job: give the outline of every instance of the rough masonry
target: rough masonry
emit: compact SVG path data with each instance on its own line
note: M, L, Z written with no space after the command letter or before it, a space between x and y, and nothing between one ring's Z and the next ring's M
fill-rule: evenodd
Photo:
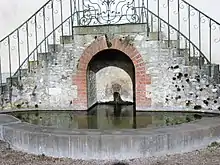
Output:
M84 27L78 27L74 29L75 34L73 40L71 36L64 36L60 38L65 42L64 46L60 45L55 45L57 50L46 53L39 54L40 60L40 65L36 66L32 61L32 72L22 78L23 90L18 90L15 86L13 90L13 104L16 106L22 102L27 102L22 106L37 107L47 109L66 109L85 110L97 102L102 102L113 101L113 91L119 92L125 101L136 101L136 110L153 109L164 109L168 108L177 109L201 109L220 110L219 85L211 81L207 74L207 70L205 66L201 69L196 65L189 65L187 50L182 49L181 52L177 51L177 40L171 41L171 47L168 48L168 42L162 33L152 32L148 37L145 23L135 25L124 25ZM158 35L162 38L164 37L161 41L157 41Z

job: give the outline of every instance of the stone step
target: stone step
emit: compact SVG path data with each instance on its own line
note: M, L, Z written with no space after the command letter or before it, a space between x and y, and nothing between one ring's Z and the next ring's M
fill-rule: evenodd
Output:
M48 65L53 63L54 59L53 53L49 52L44 52L46 53L39 53L38 56L39 65L41 65L41 67L48 66Z
M186 65L192 66L196 65L197 66L201 66L205 64L205 62L206 62L204 57L196 55L196 56L192 54L191 54L189 58L189 51L191 51L187 48L182 48L178 49L179 48L173 50L173 57L184 57L186 62Z
M200 56L190 56L190 60L189 57L187 58L188 60L187 64L190 65L203 66L205 63L205 58Z
M166 56L170 56L170 51L171 53L170 49L162 49L158 48L159 46L156 48L152 48L151 52L155 53L159 53L161 57L162 56L165 55Z
M60 36L60 44L73 44L74 41L72 35L67 35L63 36Z
M160 44L162 49L173 48L177 48L178 46L178 40L162 40Z
M183 66L182 71L183 73L187 73L189 75L193 76L197 74L199 70L200 70L198 66L185 66L187 65Z
M0 93L3 94L7 93L8 89L8 87L6 83L2 83L1 85L0 83Z
M10 85L14 86L18 86L19 82L19 80L18 76L12 76L7 78L6 79L6 83L8 86L12 86Z
M163 40L163 32L151 32L150 31L148 40L151 41L158 41L158 37L160 40Z
M20 69L13 75L15 76L19 76L17 77L21 76L21 77L29 75L28 74L28 69L27 68L25 69Z
M187 48L176 48L178 49L174 49L173 52L173 57L185 57L187 60L189 53L189 49Z
M219 64L214 64L208 65L210 64L204 64L201 68L202 74L205 75L210 75L217 84L218 84L220 83L219 76L220 69L219 68Z
M46 52L42 53L38 53L38 58L39 62L42 61L48 60L47 59L47 57L51 55L51 52Z
M29 68L28 68L30 72L32 72L37 68L38 64L38 60L32 60L28 62L28 64Z
M49 44L48 47L48 52L55 53L57 53L61 52L62 48L63 47L59 44Z
M212 64L211 73L214 80L218 85L220 82L219 75L220 69L219 64Z

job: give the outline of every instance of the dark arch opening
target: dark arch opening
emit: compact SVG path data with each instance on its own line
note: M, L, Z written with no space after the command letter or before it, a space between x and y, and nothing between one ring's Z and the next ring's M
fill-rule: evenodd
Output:
M129 77L130 77L132 85L132 102L135 103L135 68L133 63L129 56L124 53L121 51L114 49L107 49L99 52L95 55L93 57L90 61L87 67L87 88L88 108L89 108L93 105L99 102L103 102L98 99L97 98L97 94L100 94L97 91L97 86L96 88L97 83L96 81L97 73L101 70L108 67L114 67L119 68L125 72L126 72ZM121 84L121 82L116 82L109 88L113 88L112 96L114 92L119 92L121 87L123 92L123 85L127 83L128 82L124 82L124 84ZM108 77L103 76L103 80L102 78L103 83L105 82Z

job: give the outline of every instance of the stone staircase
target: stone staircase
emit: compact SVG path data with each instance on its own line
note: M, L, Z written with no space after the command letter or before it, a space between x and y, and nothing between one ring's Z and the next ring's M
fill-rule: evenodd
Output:
M129 35L132 39L133 43L142 54L148 68L147 72L151 75L152 83L148 86L147 95L151 96L152 100L152 108L171 108L175 107L178 109L190 108L201 109L196 105L200 105L204 109L218 109L219 98L219 89L218 85L219 81L218 77L219 73L219 65L213 64L211 65L205 64L205 60L200 58L197 56L191 56L189 61L189 52L187 48L177 49L177 40L171 41L168 48L168 41L164 39L158 41L157 39L159 32L150 32L148 37L143 30L141 35L136 35L138 33L129 31L129 34L122 35L116 32L112 38L116 38ZM3 91L5 100L8 105L4 104L5 108L10 108L10 103L8 98L10 97L10 86L12 83L12 106L15 108L30 108L53 109L78 109L71 102L72 99L77 97L77 87L72 84L72 76L76 74L78 62L81 55L88 45L96 40L94 34L82 35L82 33L76 33L73 40L71 36L61 36L61 40L60 44L50 45L50 51L38 54L38 61L29 61L29 68L21 70L14 74L12 78L8 78L4 86ZM217 101L217 103L208 105L203 102L207 99L213 101ZM103 37L103 34L98 34L96 31L97 38ZM211 77L208 76L210 72L211 67ZM135 25L127 25L128 27ZM152 54L148 56L144 54ZM203 87L204 91L200 91ZM216 89L216 91L211 91Z
M192 44L190 48L187 44L184 46L179 46L180 41L177 37L171 38L166 34L165 30L159 31L159 27L155 30L152 24L148 25L146 23L142 24L133 24L89 26L73 27L73 35L64 35L60 34L59 38L59 42L47 43L48 50L44 51L37 52L38 60L24 59L27 63L26 67L20 66L16 72L10 77L6 78L6 82L2 83L1 88L1 104L4 109L9 108L30 108L53 109L78 109L78 105L73 105L72 99L77 98L77 86L72 83L72 77L76 75L80 57L85 49L98 39L103 37L107 40L106 36L111 40L115 38L124 38L128 37L132 38L131 42L138 50L141 54L147 67L147 73L151 75L151 79L152 83L147 86L146 96L151 96L152 102L151 109L166 108L187 109L200 109L219 110L220 96L219 88L220 80L220 76L219 65L207 61L206 57L200 54ZM178 31L176 31L177 36L182 34Z

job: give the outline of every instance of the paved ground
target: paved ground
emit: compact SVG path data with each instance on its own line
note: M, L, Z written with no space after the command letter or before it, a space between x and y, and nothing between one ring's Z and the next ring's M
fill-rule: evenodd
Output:
M216 147L207 148L202 150L192 152L181 154L172 155L158 158L140 159L135 159L124 162L125 163L108 162L86 161L80 160L64 159L54 158L43 156L45 155L38 156L24 153L11 150L8 145L3 142L0 142L0 165L220 165L220 145Z

